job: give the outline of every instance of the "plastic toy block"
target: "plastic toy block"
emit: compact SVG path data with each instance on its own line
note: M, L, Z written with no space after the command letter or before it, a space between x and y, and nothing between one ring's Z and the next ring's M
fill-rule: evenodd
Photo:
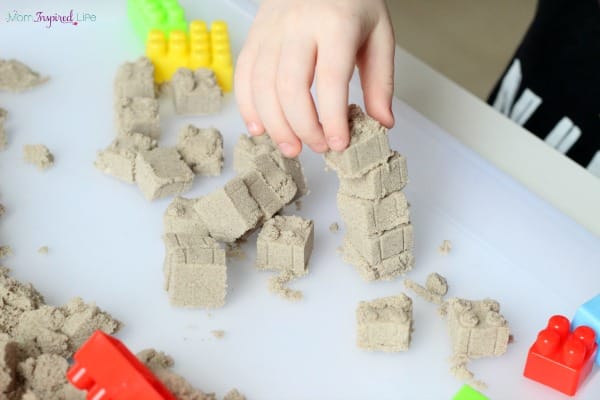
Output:
M214 72L217 83L223 91L228 92L233 89L233 61L227 24L222 21L213 21L210 32L204 21L197 20L191 22L189 28L189 38L183 30L173 32L169 35L158 29L152 30L147 34L146 55L155 65L155 81L159 83L170 80L177 69L183 67L195 70L199 68L208 68Z
M150 31L154 29L162 32L168 37L173 30L186 31L187 27L184 10L177 0L128 0L128 16L136 32L142 40L146 40Z
M257 243L257 253L256 262L257 268L264 270L273 270L290 271L298 276L303 275L307 273L307 265L313 249L314 235L314 226L313 221L304 219L297 216L276 216L266 222L258 236Z
M84 343L74 355L74 363L67 373L67 378L73 386L81 390L87 390L87 400L99 400L103 399L120 400L140 399L149 400L177 400L156 377L129 351L125 345L118 340L98 330Z
M572 397L589 374L593 366L593 360L596 355L598 346L595 342L596 336L592 328L585 326L580 326L570 333L570 324L568 319L561 315L554 315L549 319L547 327L539 333L536 340L529 350L523 374L528 378L553 388Z
M490 400L486 396L466 384L461 387L461 388L455 395L452 400Z
M598 295L580 306L577 310L572 322L572 328L574 329L583 325L591 327L595 331L596 337L596 343L600 345L600 295ZM600 365L600 352L598 352L595 361L597 365Z
M356 312L357 322L357 343L358 347L366 350L375 351L395 352L408 350L411 341L412 321L412 302L411 298L402 293L397 296L381 298L368 302L364 301L360 302Z

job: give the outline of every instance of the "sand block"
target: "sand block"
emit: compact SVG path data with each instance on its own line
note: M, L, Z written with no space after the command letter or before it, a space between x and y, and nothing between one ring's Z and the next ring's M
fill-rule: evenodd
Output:
M164 265L165 286L165 290L169 289L171 269L172 265L177 264L224 265L225 267L226 261L225 251L213 238L192 234L176 234L168 233L163 236L166 249L166 253Z
M259 136L250 137L246 135L241 135L234 148L233 162L235 171L241 174L257 168L256 164L256 160L262 156L267 154L271 156L283 172L291 176L297 188L296 193L291 202L307 194L308 189L302 166L298 158L287 158L278 150L267 134Z
M258 205L250 194L246 185L241 177L235 177L227 183L224 187L198 199L197 200L194 208L206 225L212 238L227 242L233 242L250 230L256 227L263 215Z
M356 313L357 319L357 344L359 348L374 351L396 352L408 350L410 345L412 328L412 302L411 298L402 293L400 295L381 298L368 302L364 301L360 302Z
M348 228L358 232L362 232L366 235L377 234L384 231L392 229L400 225L410 222L409 212L407 199L402 192L398 191L390 194L382 199L374 200L366 200L348 196L341 193L337 194L337 205L341 216Z
M265 270L272 270L291 271L297 276L307 273L307 266L313 248L314 234L314 226L312 221L295 216L277 216L265 222L257 240L257 268Z
M160 133L159 108L158 101L152 97L123 97L116 100L116 121L118 134L125 134L137 132L151 137L155 139L159 139Z
M44 170L50 168L54 163L54 156L45 145L39 144L33 145L25 145L23 148L23 155L25 162L35 165L40 170Z
M165 234L163 239L166 246L166 262L173 264L225 264L225 250L221 247L217 241L209 237L202 237L198 235L182 234Z
M180 234L184 233L198 235L202 237L209 236L208 228L194 209L195 200L184 198L178 196L170 203L165 212L163 218L164 233L173 233Z
M400 225L392 229L379 234L367 235L361 232L357 232L353 229L348 229L347 236L348 240L351 244L370 265L376 265L380 263L384 260L404 252L412 252L414 245L412 225L409 223Z
M9 335L5 333L0 333L0 398L7 393L13 391L16 387L17 383L16 378L17 366L20 360L21 355L19 347L17 343L11 339Z
M157 147L157 141L148 136L138 133L120 135L114 139L110 146L104 150L98 152L94 165L101 171L105 173L128 183L135 183L135 162L138 151L148 151Z
M180 155L175 148L159 148L148 151L142 151L137 154L135 164L135 176L137 184L148 201L161 197L176 195L188 190L191 186L194 177L193 173L186 163L182 160Z
M214 72L209 69L204 68L200 68L194 71L186 68L179 68L172 76L171 83L173 91L175 110L177 114L188 115L205 115L217 113L221 109L223 96L221 89L217 83Z
M217 176L221 174L223 166L223 142L221 133L216 128L206 128L200 129L188 123L180 132L177 148L185 161L196 174L207 176Z
M171 264L169 268L170 269L168 287L169 300L172 305L180 307L207 308L216 308L224 305L226 296L227 286L226 266L219 264Z
M282 171L272 157L268 154L262 154L256 158L255 163L256 169L251 170L241 176L249 191L251 196L255 199L264 215L264 219L269 219L284 206L293 200L297 190L297 187L291 176Z
M387 136L387 129L374 119L363 113L359 106L350 104L349 108L348 117L350 132L350 143L346 150L341 152L329 151L324 155L327 166L335 171L339 177L350 178L354 178L362 176L370 170L383 163L392 155Z
M17 93L41 84L47 81L48 77L43 77L38 73L30 69L28 66L17 60L12 59L8 60L0 59L0 91L3 90L11 91Z
M446 316L454 354L464 354L470 358L476 358L488 356L498 356L506 353L510 335L510 330L507 322L500 313L500 305L496 300L486 299L478 301L473 301L457 298L450 298L442 307L442 314Z
M1 108L0 109L0 151L6 149L7 143L7 139L4 126L8 113L5 109Z
M387 161L371 170L361 177L353 178L340 178L339 192L348 196L372 200L383 198L392 193L403 189L408 181L406 159L397 152L393 152L391 157Z
M133 62L127 62L121 65L117 70L114 82L115 99L119 99L125 97L146 97L155 98L154 79L154 67L151 61L145 57L141 57Z
M257 156L264 154L269 154L277 149L275 145L267 134L265 134L258 136L250 136L242 134L234 147L233 160L233 167L236 172L240 174L255 169L255 160Z
M343 239L342 254L344 262L354 266L364 280L368 281L379 280L391 280L411 270L414 265L414 257L412 251L405 251L387 258L383 259L377 265L370 264L350 242L347 236Z

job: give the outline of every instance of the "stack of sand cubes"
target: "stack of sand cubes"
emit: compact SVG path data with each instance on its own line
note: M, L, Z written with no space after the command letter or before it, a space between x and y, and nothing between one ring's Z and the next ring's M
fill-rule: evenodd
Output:
M344 260L357 268L364 280L390 280L410 270L414 264L413 251L413 230L411 225L407 200L402 191L407 182L407 174L406 161L398 152L390 150L386 128L368 116L357 105L349 105L350 145L342 152L329 152L325 154L326 165L337 173L340 183L337 198L337 203L340 214L346 226L346 233L342 249Z
M300 163L296 160L285 159L268 139L242 137L236 146L234 163L238 174L221 188L197 199L176 198L167 208L164 218L166 256L164 265L165 285L171 304L176 306L212 308L224 305L227 287L225 251L218 242L233 243L242 238L269 220L286 205L296 198L299 186L306 188L306 184ZM303 238L312 247L312 231ZM301 227L312 230L312 223Z
M154 77L155 69L149 59L142 57L135 61L125 63L118 68L114 83L116 124L117 135L109 147L99 152L94 165L105 173L131 184L136 183L143 194L148 200L180 194L188 190L191 186L195 175L215 176L221 173L223 162L223 148L222 137L219 131L213 128L200 129L191 125L186 126L181 130L177 147L158 147L158 140L161 132L159 116L159 104L155 94ZM208 111L215 112L220 106L221 91L217 88L209 100L207 93L195 89L194 94L185 98L186 113L194 113L195 105L199 107L202 114L207 112L201 104L218 97L219 107ZM177 87L182 86L203 87L207 85L213 88L217 84L213 77L203 77L205 84L200 85L188 76L191 72L187 70L179 72L173 84Z

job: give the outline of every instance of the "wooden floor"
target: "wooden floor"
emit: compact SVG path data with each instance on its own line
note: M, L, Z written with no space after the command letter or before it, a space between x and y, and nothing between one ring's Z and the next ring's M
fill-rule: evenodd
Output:
M387 0L391 14L398 44L448 77L478 96L485 99L498 78L505 68L531 21L536 7L537 0Z

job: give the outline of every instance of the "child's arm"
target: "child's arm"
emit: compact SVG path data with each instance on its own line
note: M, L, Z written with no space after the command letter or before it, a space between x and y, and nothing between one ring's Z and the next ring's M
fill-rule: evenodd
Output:
M392 113L394 40L393 31L384 0L263 0L244 47L239 55L235 76L235 92L241 114L251 134L259 135L267 131L286 156L292 157L300 153L303 142L316 152L323 152L329 149L340 151L346 148L349 140L347 119L348 87L355 65L358 65L367 113L389 128L395 123ZM309 89L315 77L319 116Z

